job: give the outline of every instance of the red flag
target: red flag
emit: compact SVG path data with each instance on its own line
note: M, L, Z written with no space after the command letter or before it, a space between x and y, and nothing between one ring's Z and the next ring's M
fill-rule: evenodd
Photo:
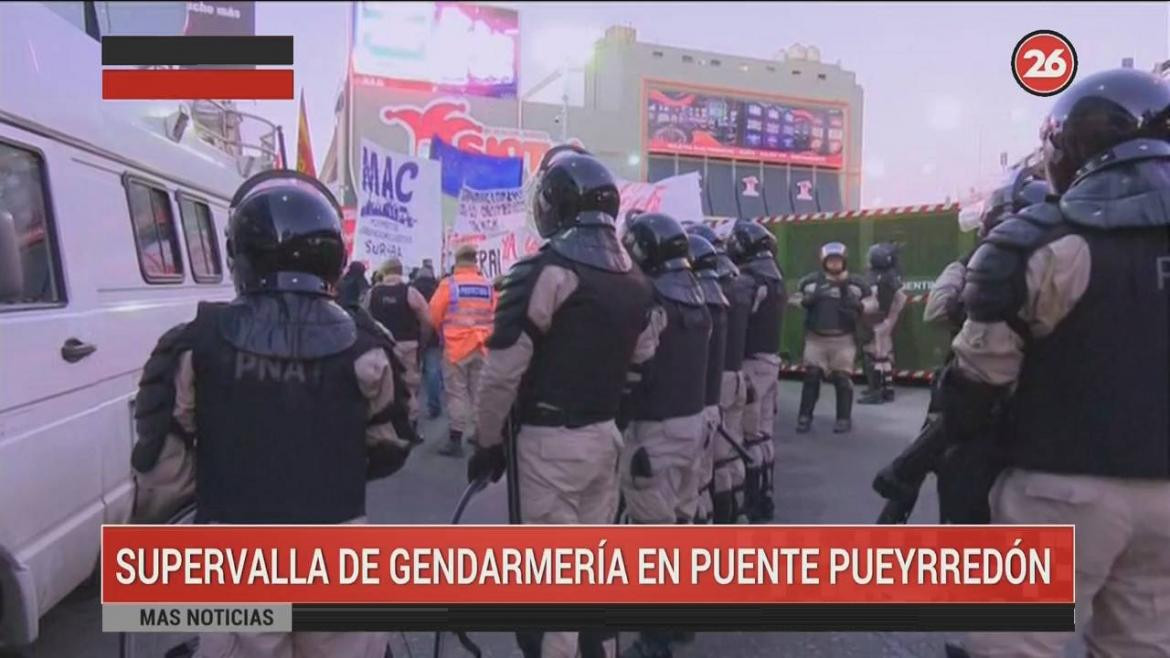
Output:
M297 170L315 178L316 172L311 144L304 98L303 90L302 88L298 125L297 158Z

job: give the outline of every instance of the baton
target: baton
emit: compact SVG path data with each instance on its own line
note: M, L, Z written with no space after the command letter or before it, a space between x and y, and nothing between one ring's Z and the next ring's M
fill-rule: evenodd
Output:
M454 525L458 524L470 501L488 486L489 481L487 477L474 480L466 487L455 508L450 524ZM482 658L482 651L467 635L465 631L453 631L461 645L475 658ZM435 631L433 654L434 658L441 658L443 631Z
M743 446L737 443L729 434L725 429L721 423L717 428L719 433L732 447L738 455L745 463L745 465L750 467L755 465L755 461Z

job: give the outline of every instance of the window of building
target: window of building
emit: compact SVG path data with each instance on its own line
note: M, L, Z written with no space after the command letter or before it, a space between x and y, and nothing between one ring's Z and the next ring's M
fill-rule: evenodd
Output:
M43 160L36 152L0 142L0 312L44 305L56 305L65 303L59 256L46 191Z
M145 281L149 283L177 283L183 280L183 268L177 231L175 225L172 207L167 194L164 190L139 180L127 178L125 183L140 268Z
M180 193L178 198L182 225L192 274L197 283L219 283L223 277L222 264L214 224L209 206L204 202Z
M766 65L765 67L768 72L775 72L776 68L772 65Z
M682 55L682 61L688 63L692 63L695 61L694 60L693 56L689 55Z
M801 71L798 69L793 69L791 72L792 75L801 75Z
M657 51L652 51L652 56L655 58L662 58L664 55L663 51L659 51L655 50Z
M819 80L825 80L827 79L827 75L823 73L819 73L817 76Z
M721 60L716 59L712 59L711 61L710 59L710 65L714 67L722 66L721 65Z

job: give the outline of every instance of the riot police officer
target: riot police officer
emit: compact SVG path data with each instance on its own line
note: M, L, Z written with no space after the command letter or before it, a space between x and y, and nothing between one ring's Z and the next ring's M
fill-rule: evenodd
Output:
M1041 129L1046 177L1060 198L1016 212L990 231L969 262L963 298L968 317L952 346L957 357L941 378L943 413L962 441L983 434L995 407L1011 399L998 448L1008 464L990 491L991 520L996 523L1069 523L1077 526L1077 625L1093 655L1164 655L1170 652L1170 631L1163 603L1170 595L1170 445L1170 374L1170 218L1165 200L1170 194L1170 146L1166 120L1170 112L1170 88L1158 77L1130 68L1089 75L1059 94ZM1067 634L995 633L969 636L966 646L972 656L1062 656Z
M476 412L479 442L468 464L468 479L500 478L505 469L503 442L510 408L519 427L515 437L519 515L515 523L612 524L618 510L618 462L622 437L615 423L630 363L649 359L655 347L647 331L652 292L650 284L632 262L615 235L615 219L620 206L618 189L610 172L596 158L578 148L565 146L550 150L540 167L533 212L539 233L549 240L538 253L515 264L504 282L484 363ZM579 643L596 651L602 639L572 632L517 634L524 656L575 657Z
M836 420L833 433L843 433L851 430L852 389L851 374L856 352L854 336L858 319L863 311L863 300L871 295L869 283L848 273L848 254L845 245L839 242L824 244L820 251L821 270L804 277L799 284L802 305L806 311L803 361L805 373L798 416L797 432L803 433L809 431L823 378L833 383L836 393Z
M893 335L900 314L908 298L902 288L901 274L898 270L897 258L900 247L895 243L886 242L872 245L867 254L870 268L869 278L872 294L877 302L874 312L864 314L862 332L866 339L862 341L863 362L867 383L867 392L858 400L858 404L877 404L893 401L895 394L893 384Z
M771 232L759 224L743 221L734 226L728 245L728 254L739 268L741 273L753 286L752 307L745 340L743 369L749 381L749 400L744 411L744 446L752 456L754 464L746 470L745 505L749 519L757 523L773 519L774 509L772 496L773 484L774 448L772 439L779 392L778 382L780 363L779 351L783 312L787 297L783 275L776 262L776 241Z
M715 247L717 270L721 289L728 302L726 313L725 345L720 390L719 407L721 422L714 445L714 473L713 490L714 522L721 524L731 524L747 520L744 502L744 494L748 454L743 448L743 416L748 396L748 382L742 368L744 359L747 330L756 290L751 278L740 276L739 271L726 252L724 243L711 228L700 224L687 226L688 233L704 237Z
M346 260L340 225L341 212L333 196L316 180L291 171L269 171L245 181L231 202L227 247L238 296L230 303L200 303L195 319L164 333L146 364L137 397L136 420L139 439L131 456L138 483L136 518L158 521L174 503L176 493L194 493L197 523L324 524L359 522L366 516L366 479L388 476L403 466L413 438L407 420L407 397L389 335L367 315L347 312L331 296ZM204 634L198 650L203 656L268 657L281 646L292 646L298 655L382 657L387 641L382 633L299 633Z
M657 347L652 358L632 366L635 382L626 402L631 422L622 461L622 487L631 520L637 523L692 522L694 510L683 510L684 499L693 500L699 486L694 464L699 459L706 434L707 419L704 413L707 388L707 358L712 322L702 288L689 263L689 239L676 220L664 214L647 213L636 216L627 228L622 240L628 252L654 285L654 305L650 317L650 332L656 332Z
M696 523L708 523L713 520L714 482L714 468L716 444L725 441L719 434L722 419L720 410L726 343L727 316L729 303L722 291L719 280L719 255L714 246L706 238L691 232L688 237L690 265L699 282L711 319L711 329L707 353L707 365L705 373L705 406L703 411L706 422L701 459L694 462L697 469L696 482L700 485L695 492L698 500L695 518ZM692 507L689 501L684 501L683 508L684 513Z
M979 216L978 234L981 240L1008 214L1020 211L1031 205L1044 202L1051 193L1051 189L1042 172L1030 165L1021 165L1010 170L1002 183L992 192L984 203ZM945 324L951 331L952 335L957 334L965 319L965 313L962 308L961 295L965 280L968 256L947 265L933 284L924 306L923 316L925 322Z
M677 221L665 214L645 213L633 219L622 238L628 252L653 283L654 301L648 331L658 342L653 357L632 367L634 386L626 401L630 423L620 465L622 491L632 523L688 523L693 520L695 495L702 483L695 466L705 451L704 444L709 437L710 417L705 411L708 390L707 365L713 324L701 284L689 267L689 238ZM643 632L628 655L649 658L670 657L670 635L661 631Z

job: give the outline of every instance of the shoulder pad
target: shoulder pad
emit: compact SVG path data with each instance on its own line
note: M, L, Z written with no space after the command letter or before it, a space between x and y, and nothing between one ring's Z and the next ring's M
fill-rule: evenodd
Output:
M858 275L850 274L848 278L848 283L859 288L862 291L861 295L863 298L871 295L872 291L872 284L864 278Z
M798 288L801 289L810 284L819 283L821 275L819 272L814 272L802 277L798 283Z
M498 295L492 334L486 342L488 349L502 349L512 346L519 338L521 334L527 332L534 340L537 334L528 317L528 304L533 290L546 261L546 255L553 252L543 249L538 253L520 260L513 264L505 278Z
M132 449L131 464L137 472L147 472L153 469L164 446L167 435L177 428L173 418L175 397L174 378L178 371L182 353L193 349L195 341L195 323L185 323L176 326L162 335L145 364L135 400L134 417L138 440Z
M1004 248L1030 252L1055 239L1065 225L1060 209L1056 204L1043 203L1035 204L1009 216L993 228L983 241Z
M968 262L965 285L962 292L962 300L970 319L980 322L1014 322L1027 297L1026 284L1026 263L1033 250L1019 243L1006 243L999 241L986 241L975 250Z
M661 298L689 306L701 307L705 305L704 296L699 281L690 270L677 270L660 274L651 278L656 294Z

